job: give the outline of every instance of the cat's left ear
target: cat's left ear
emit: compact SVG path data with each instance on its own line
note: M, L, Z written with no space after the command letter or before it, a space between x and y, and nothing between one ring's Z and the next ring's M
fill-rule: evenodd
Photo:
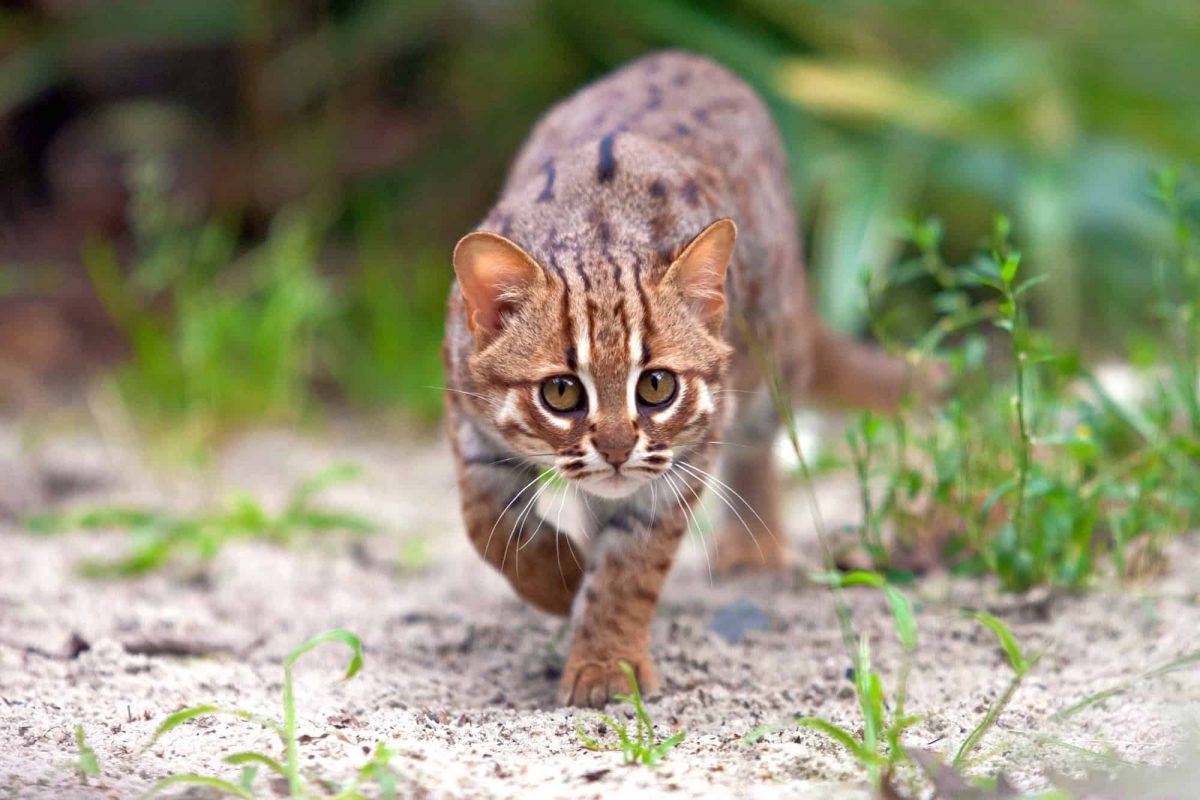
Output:
M712 331L719 332L724 321L726 272L733 253L737 235L736 225L730 218L723 218L709 225L689 243L668 270L663 280L664 285L674 285L691 305L695 312Z
M487 338L501 331L506 315L516 307L531 289L545 282L544 271L521 247L505 237L489 232L474 232L464 237L456 244L453 257L454 267L466 306L466 318L472 333L481 338Z

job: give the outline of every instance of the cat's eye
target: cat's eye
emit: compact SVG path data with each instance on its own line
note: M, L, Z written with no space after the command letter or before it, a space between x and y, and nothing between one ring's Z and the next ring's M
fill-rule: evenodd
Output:
M638 401L647 407L660 407L669 403L675 397L677 386L677 380L674 374L665 370L650 370L643 373L639 378L636 389Z
M585 393L579 380L575 376L563 375L549 378L542 383L541 390L541 396L544 403L552 410L559 413L568 413L579 410L583 407L585 399Z

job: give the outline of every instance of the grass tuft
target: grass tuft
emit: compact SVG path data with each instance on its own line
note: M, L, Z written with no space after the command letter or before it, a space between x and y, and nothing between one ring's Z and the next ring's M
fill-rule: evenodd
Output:
M395 798L396 777L389 765L393 753L382 743L378 744L370 759L345 786L326 792L329 782L312 775L301 767L300 742L296 728L296 706L293 675L295 664L308 653L327 644L342 644L351 651L342 680L350 680L362 669L364 661L362 641L355 635L345 630L332 630L309 639L289 653L284 662L283 721L278 722L246 710L209 705L198 705L175 712L161 722L143 752L150 749L168 734L193 720L204 717L226 716L251 722L275 734L279 739L284 752L283 761L263 752L249 751L228 754L222 760L241 769L238 780L190 773L171 775L157 782L142 797L149 798L177 785L205 786L231 796L253 799L255 783L260 770L265 770L287 781L289 798L299 800L313 796L314 782L322 787L321 796L332 796L337 800L362 800L364 787L374 781L381 797Z
M85 785L89 777L101 775L101 768L99 760L95 752L87 742L82 724L77 724L74 733L77 751L76 769Z
M204 565L214 559L227 542L238 539L257 539L280 543L291 542L302 536L342 531L360 535L372 534L375 525L355 514L325 510L315 504L317 497L330 487L357 478L359 470L351 465L337 465L320 472L296 485L285 508L277 513L270 512L256 499L246 494L236 494L220 510L189 515L136 508L112 507L40 514L26 519L26 526L33 533L46 535L78 530L120 530L129 533L131 540L127 553L113 560L90 560L82 563L81 570L85 575L101 578L131 577L153 571L191 555Z
M581 722L576 721L576 734L585 748L594 751L621 751L625 765L657 766L671 749L677 746L685 737L686 732L681 730L664 740L657 739L654 725L644 704L634 670L628 662L621 661L620 667L630 682L631 690L629 694L617 695L614 699L633 707L635 725L632 733L626 724L607 714L596 714L592 716L615 733L616 742L602 742L586 733Z
M999 697L988 707L982 720L968 735L956 753L953 762L953 767L959 769L966 765L968 757L986 733L993 727L1019 687L1040 656L1027 657L1022 652L1012 633L1000 619L986 612L976 610L963 612L965 616L978 622L995 634L1013 672L1013 677Z
M1130 343L1131 379L1141 384L1138 398L1117 401L1076 352L1058 347L1038 323L1036 302L1046 273L1033 274L1012 241L1012 224L999 215L976 257L961 265L950 264L941 255L941 226L935 221L905 223L901 232L913 255L887 275L877 272L866 279L868 313L876 336L892 351L917 363L936 358L949 365L955 383L945 404L917 410L914 398L895 419L862 414L847 432L848 453L859 483L862 511L860 545L875 570L891 577L947 563L956 574L997 576L1003 589L1019 592L1043 584L1080 588L1106 574L1133 579L1162 568L1165 542L1195 526L1200 516L1200 474L1193 468L1200 451L1200 264L1195 221L1183 212L1181 178L1170 172L1160 175L1154 189L1176 232L1174 252L1162 255L1158 315L1162 334L1155 345ZM924 329L914 324L909 286L932 286L935 323Z

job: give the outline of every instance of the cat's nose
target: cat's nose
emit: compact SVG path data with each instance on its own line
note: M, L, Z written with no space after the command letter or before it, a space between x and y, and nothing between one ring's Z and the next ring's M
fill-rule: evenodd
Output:
M617 442L598 442L594 443L597 450L612 467L617 468L627 461L633 448L633 443Z

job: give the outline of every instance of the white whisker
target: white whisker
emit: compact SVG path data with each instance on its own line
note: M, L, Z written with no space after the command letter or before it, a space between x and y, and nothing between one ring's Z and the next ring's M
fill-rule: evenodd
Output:
M691 513L681 490L676 486L675 479L677 477L682 481L682 476L670 476L669 471L662 476L668 481L668 484L677 497L677 501L681 509L684 513L684 521L686 526L689 515L693 524L698 531L699 523L694 513ZM700 545L705 557L707 571L711 586L713 580L713 575L711 559L708 553L707 545L702 539Z
M430 389L447 391L453 393L474 397L483 401L493 408L496 404L494 400L478 393L456 389L444 386L430 386L423 387Z
M564 588L567 588L564 574L562 569L561 560L561 540L564 535L561 524L562 515L565 505L568 492L564 486L560 499L560 504L555 524L555 543L556 563L559 569L561 578Z
M537 531L528 537L524 537L524 527L531 514L537 514L539 521L544 520L537 512L537 502L550 485L548 481L538 488L519 516L515 530L515 538L517 545L514 555L514 575L519 576L519 552L533 539ZM514 537L510 537L510 543Z
M500 513L497 518L490 532L485 544L483 551L485 557L490 548L490 543L498 525L505 515L513 505L526 490L540 479L540 473L536 476L518 491Z
M693 464L686 464L687 467L703 476L705 476L730 493L740 501L754 516L771 538L775 540L775 534L759 514L747 500L739 493L729 485L713 474Z
M699 480L707 487L728 507L741 523L754 544L759 553L761 559L765 562L765 557L755 535L743 517L718 487L702 474L683 462L680 462L680 466Z

